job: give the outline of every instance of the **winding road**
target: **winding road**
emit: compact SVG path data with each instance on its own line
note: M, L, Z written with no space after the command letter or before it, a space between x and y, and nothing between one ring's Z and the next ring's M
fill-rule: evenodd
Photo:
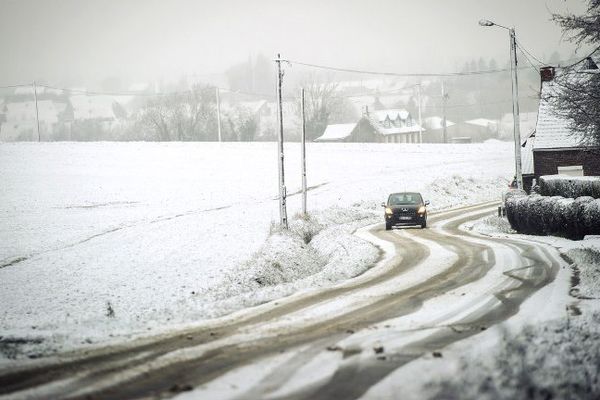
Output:
M298 294L202 324L197 327L90 351L70 353L37 360L0 372L0 398L46 399L51 398L86 399L186 398L279 399L357 399L392 372L415 359L479 332L516 314L524 300L554 279L558 270L564 262L556 251L546 246L513 239L497 239L481 236L460 228L464 224L495 212L497 203L485 204L431 214L428 229L400 229L386 232L382 224L360 230L356 234L382 248L382 256L377 265L362 275L331 287Z

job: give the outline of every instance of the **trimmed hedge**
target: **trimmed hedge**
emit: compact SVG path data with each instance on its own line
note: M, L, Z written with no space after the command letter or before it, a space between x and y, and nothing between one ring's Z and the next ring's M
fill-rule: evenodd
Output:
M575 199L556 196L551 197L535 195L527 196L517 196L508 197L505 202L507 218L512 228L520 233L542 235L555 235L567 237L571 239L580 240L586 235L600 235L600 199L595 199L589 196L583 196Z
M600 177L576 177L556 175L550 176L542 176L539 180L539 191L542 196L561 196L569 198L576 198L586 196L590 196L596 199L600 199Z

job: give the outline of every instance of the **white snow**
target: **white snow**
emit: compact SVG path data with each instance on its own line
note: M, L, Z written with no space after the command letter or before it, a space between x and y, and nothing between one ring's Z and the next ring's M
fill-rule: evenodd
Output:
M528 241L532 240L558 248L560 252L572 259L580 272L581 282L573 288L571 278L573 271L565 266L561 267L554 282L544 287L523 303L519 313L505 322L477 335L456 343L443 349L443 358L424 356L395 371L369 390L362 399L374 399L385 398L401 390L405 399L461 398L478 399L513 398L596 398L600 392L598 379L600 346L598 324L600 320L600 303L597 298L600 291L600 237L590 237L580 241L572 241L563 238L520 235L512 233L506 221L502 222L496 217L488 217L468 228L488 235ZM596 297L578 299L583 293Z
M550 99L554 98L560 92L560 84L555 80L542 82L538 116L536 127L536 139L534 145L534 150L568 148L574 148L581 147L582 136L571 129L568 120L558 115L557 114ZM575 74L568 75L572 81L576 81L581 78ZM558 70L557 75L562 74Z
M380 204L392 191L417 190L432 202L432 210L495 199L511 172L511 144L442 145L392 144L308 144L309 209L316 219L310 223L301 223L292 218L300 209L299 145L286 143L286 172L289 216L298 229L290 234L270 233L271 221L278 220L276 150L275 143L0 143L0 170L4 171L0 199L0 329L5 337L42 338L49 348L81 346L115 336L146 332L214 317L292 293L354 277L372 266L378 254L374 247L351 234L356 228L381 220ZM320 225L308 246L301 239L312 222ZM295 248L297 261L288 255ZM274 280L260 283L256 277ZM283 270L275 274L277 262Z
M357 123L350 123L346 124L333 124L327 126L323 135L315 139L315 141L339 141L344 139L350 136L352 132L356 127Z

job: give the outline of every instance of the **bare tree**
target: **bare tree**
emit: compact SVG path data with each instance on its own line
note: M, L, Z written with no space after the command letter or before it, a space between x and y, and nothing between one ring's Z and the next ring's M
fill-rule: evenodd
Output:
M353 108L348 99L339 94L339 83L334 81L329 77L320 80L315 74L311 74L301 81L300 86L305 88L305 107L307 140L313 140L323 134L324 131L328 124L332 123L355 122L357 117ZM300 116L299 100L298 102L297 113Z
M203 141L216 139L216 103L214 87L197 85L188 91L152 98L145 104L140 113L140 119L141 125L153 131L155 139L161 141L169 141L173 140L186 141L194 140Z
M550 102L558 115L568 120L575 134L580 136L582 144L595 145L600 145L600 72L591 57L579 63L566 68L555 80L557 87L556 92L548 94L545 99ZM596 45L595 53L600 47L600 0L588 0L587 12L583 15L576 15L572 14L564 15L554 14L553 18L562 28L572 41L579 45Z

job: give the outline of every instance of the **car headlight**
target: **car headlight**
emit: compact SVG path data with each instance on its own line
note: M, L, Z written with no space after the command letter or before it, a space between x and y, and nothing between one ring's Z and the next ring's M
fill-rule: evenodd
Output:
M426 211L426 210L425 206L421 206L418 210L419 215L420 214L424 214Z
M386 207L385 209L385 213L389 215L393 214L393 212L391 208L390 207Z

